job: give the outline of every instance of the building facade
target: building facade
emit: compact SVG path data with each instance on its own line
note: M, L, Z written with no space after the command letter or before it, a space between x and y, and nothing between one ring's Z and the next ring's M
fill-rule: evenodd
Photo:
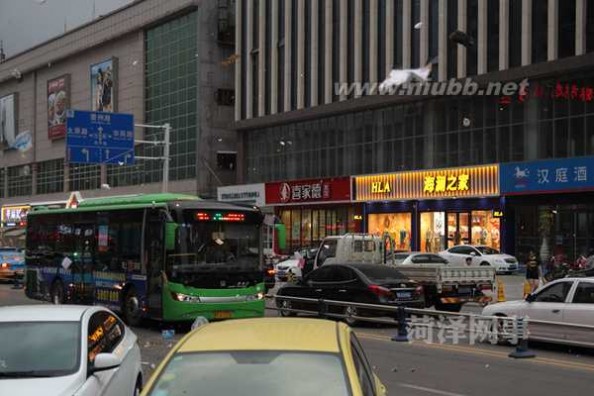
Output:
M133 114L135 124L163 125L168 122L172 127L170 153L169 191L215 196L217 185L234 183L237 152L234 132L226 128L233 115L233 67L224 63L234 52L234 1L174 0L170 1L144 0L135 2L42 44L0 62L0 109L3 115L0 157L0 201L3 205L61 200L66 199L71 191L82 191L83 196L112 195L161 191L163 161L138 159L133 166L109 165L94 165L67 163L65 140L65 109L107 111ZM135 138L141 140L163 140L163 130L136 127ZM162 147L138 143L135 147L135 155L149 157L162 156Z
M282 1L250 0L236 3L236 82L235 127L240 141L239 182L251 183L327 177L337 177L451 169L587 157L594 154L594 6L585 0L286 0ZM506 198L508 192L462 200L455 196L436 199L411 197L364 201L364 209L382 213L410 213L410 219L401 219L415 233L406 248L425 249L422 218L431 212L444 213L443 223L454 223L458 233L462 221L469 231L484 223L501 236L500 248L514 254L525 244L540 251L545 235L550 252L563 250L571 258L594 247L594 240L586 235L580 243L558 235L556 229L594 228L594 206L578 200L572 189L548 195L538 207L540 212L561 214L556 205L584 214L575 216L533 215L543 220L530 228L523 221L534 214L522 214L528 201L542 196ZM430 64L432 81L457 81L464 85L469 78L488 93L483 95L389 95L373 92L373 85L383 81L392 69L418 68ZM511 94L486 88L526 80L529 86ZM366 213L363 220L366 229L383 220ZM458 241L452 233L451 242L481 243L481 237ZM590 197L590 187L578 186L581 197ZM505 218L485 217L493 211L505 213ZM456 30L463 39L449 39Z

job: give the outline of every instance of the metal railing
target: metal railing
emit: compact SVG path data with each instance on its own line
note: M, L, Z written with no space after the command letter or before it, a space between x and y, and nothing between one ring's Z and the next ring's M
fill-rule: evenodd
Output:
M536 355L528 349L528 342L530 338L530 325L543 325L568 328L594 332L594 326L558 322L533 320L525 317L487 316L472 313L450 312L428 309L421 309L399 306L359 303L322 299L315 299L277 295L266 295L267 299L274 301L274 307L267 307L286 316L292 314L316 315L323 318L346 320L348 323L365 322L397 326L397 333L390 339L397 342L410 342L414 340L421 340L430 344L432 340L422 338L437 335L438 341L443 342L439 335L447 334L455 341L459 341L465 337L472 344L477 341L495 344L512 344L515 348L508 356L515 358L528 358ZM571 340L573 345L588 347L592 347L592 343ZM310 309L303 309L303 303L308 304ZM293 305L301 306L297 310Z

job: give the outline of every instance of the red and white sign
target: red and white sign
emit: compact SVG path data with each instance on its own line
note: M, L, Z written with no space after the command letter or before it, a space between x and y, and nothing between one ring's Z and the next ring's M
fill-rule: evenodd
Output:
M350 178L346 177L341 178L319 179L298 180L282 182L266 183L265 189L266 193L266 205L309 203L350 201Z

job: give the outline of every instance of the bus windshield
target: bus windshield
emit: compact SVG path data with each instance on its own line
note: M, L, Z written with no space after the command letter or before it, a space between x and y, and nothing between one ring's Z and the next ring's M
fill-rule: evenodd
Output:
M195 210L184 211L183 219L178 228L175 252L168 255L167 275L170 281L177 282L196 287L244 287L253 285L261 282L262 271L260 267L260 227L256 224L243 222L223 221L197 220Z

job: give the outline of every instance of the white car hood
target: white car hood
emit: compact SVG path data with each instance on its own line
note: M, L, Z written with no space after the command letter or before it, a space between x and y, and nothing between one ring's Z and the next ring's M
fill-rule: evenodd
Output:
M515 301L510 301L487 305L483 310L482 314L487 316L493 313L504 313L512 311L522 307L527 302L524 300L513 300Z
M299 265L299 259L291 259L287 260L277 263L275 268L278 268L279 266L288 267L298 267Z
M41 394L51 396L71 396L75 394L80 385L76 379L76 375L64 377L42 378L3 379L0 379L0 395L36 396Z

